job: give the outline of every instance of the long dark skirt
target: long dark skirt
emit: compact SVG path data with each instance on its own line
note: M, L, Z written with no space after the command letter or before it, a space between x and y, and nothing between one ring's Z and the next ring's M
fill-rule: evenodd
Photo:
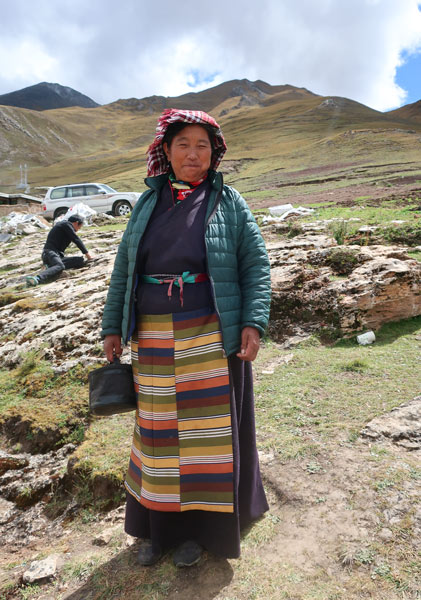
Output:
M197 510L174 513L156 511L145 508L131 495L127 494L125 530L131 536L149 539L166 550L188 540L195 540L207 550L216 555L227 558L237 558L240 554L240 531L268 510L268 506L261 479L256 445L252 369L251 363L243 361L234 355L228 357L231 389L231 407L234 465L234 513L220 513Z

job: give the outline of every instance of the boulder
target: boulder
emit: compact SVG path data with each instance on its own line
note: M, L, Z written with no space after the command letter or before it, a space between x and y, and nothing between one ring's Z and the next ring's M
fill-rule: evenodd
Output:
M22 578L23 583L28 584L37 582L41 583L47 581L56 575L57 570L58 556L56 555L52 555L40 561L33 561L30 565L29 569L25 571Z
M333 246L331 239L325 236L317 236L320 243L318 247L306 248L291 244L291 240L277 241L269 246L273 295L272 299L270 332L280 341L296 327L305 325L309 330L326 326L333 327L346 336L365 329L377 330L383 324L421 315L421 263L408 257L405 248L382 246L361 247L357 246ZM348 274L342 278L337 274ZM295 244L301 240L294 239Z
M361 432L362 436L374 441L381 441L387 440L405 448L409 450L417 450L421 448L421 395L412 400L397 407L387 414L377 417L368 423Z
M341 297L338 300L338 308L340 328L345 333L351 333L360 329L378 329L383 323L395 322L421 314L421 265L418 261L407 258L388 256L385 248L386 257L374 257L355 269L350 275L348 280L337 286Z

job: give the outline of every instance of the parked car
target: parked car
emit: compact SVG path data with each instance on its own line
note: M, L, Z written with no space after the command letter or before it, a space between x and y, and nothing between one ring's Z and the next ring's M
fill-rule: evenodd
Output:
M113 214L115 216L123 216L130 213L139 198L141 194L132 192L123 192L119 193L106 184L96 183L82 183L78 184L66 185L49 188L42 203L42 212L43 216L55 219L66 213L69 208L78 203L82 202L98 212L104 212Z

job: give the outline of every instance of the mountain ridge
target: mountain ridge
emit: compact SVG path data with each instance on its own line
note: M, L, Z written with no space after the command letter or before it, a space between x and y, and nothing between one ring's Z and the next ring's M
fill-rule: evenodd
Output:
M42 82L7 94L0 95L0 105L11 106L40 111L77 106L84 108L93 108L101 106L90 98L74 89L57 83Z
M390 111L387 113L396 117L397 116L404 119L409 120L416 120L421 122L421 99L415 102L405 105L397 109Z
M242 97L245 105L249 100L249 105L261 104L269 97L281 93L289 92L312 96L318 96L304 88L300 88L287 84L273 86L261 80L251 81L247 79L234 79L198 92L189 92L176 97L156 95L140 98L130 98L117 100L104 106L113 109L117 108L132 110L137 112L142 111L150 114L155 111L161 111L167 108L174 108L192 110L202 110L209 112L213 110L228 98Z
M200 92L192 92L176 97L151 96L147 98L122 100L92 109L73 107L39 111L0 105L0 129L2 133L0 148L0 189L13 188L19 175L19 164L26 163L30 170L28 179L33 187L83 181L102 181L118 189L139 191L146 173L146 151L153 138L159 113L165 108L201 109L211 113L221 126L228 145L228 151L222 166L228 182L250 198L278 197L288 173L307 172L308 168L337 171L338 165L397 165L391 169L401 172L401 165L410 164L411 173L420 162L419 145L421 122L417 117L418 104L409 111L400 110L382 113L353 100L336 96L320 96L306 89L287 85L273 86L260 80L253 82L244 79L228 81Z

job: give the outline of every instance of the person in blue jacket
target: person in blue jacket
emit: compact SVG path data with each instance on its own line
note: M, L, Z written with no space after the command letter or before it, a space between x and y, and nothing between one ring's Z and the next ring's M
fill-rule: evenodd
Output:
M223 183L222 175L216 170L226 150L225 140L217 122L205 112L168 109L159 118L156 136L148 151L148 189L136 204L118 250L103 315L102 332L105 353L109 361L122 354L122 346L130 340L134 382L138 403L129 467L125 482L127 494L125 529L130 535L142 538L137 561L144 566L155 564L166 550L175 549L173 559L176 567L190 566L199 561L203 548L219 556L234 558L240 556L240 531L268 509L260 474L255 435L252 363L258 353L260 339L268 323L270 300L270 266L264 242L250 209L237 191Z

